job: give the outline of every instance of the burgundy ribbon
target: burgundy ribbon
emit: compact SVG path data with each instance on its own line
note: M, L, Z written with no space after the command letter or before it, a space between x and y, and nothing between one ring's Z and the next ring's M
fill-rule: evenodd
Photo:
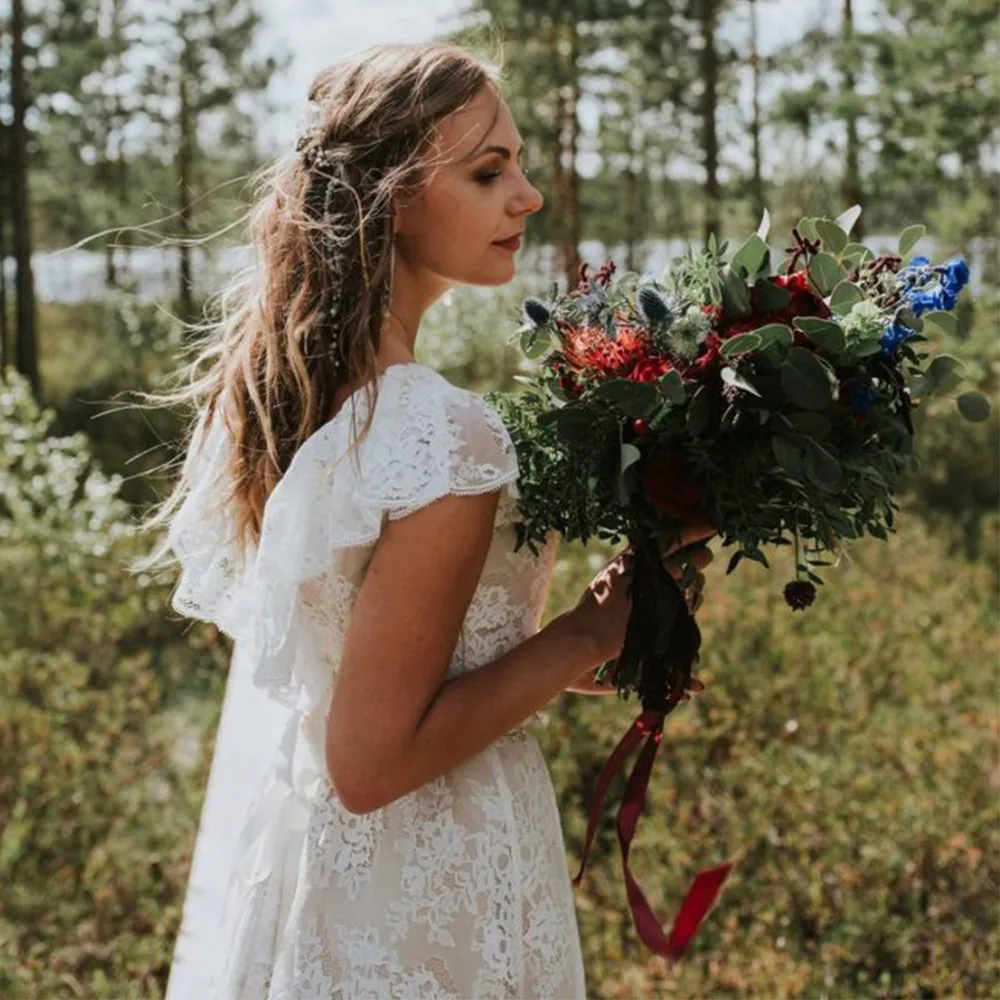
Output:
M669 936L665 935L628 866L628 855L638 819L644 805L652 766L662 738L662 731L666 710L643 710L625 734L608 759L598 779L595 795L589 811L588 828L579 872L572 881L577 886L583 875L604 800L613 775L620 770L628 753L645 738L645 744L628 778L617 816L617 826L629 904L639 937L653 952L672 960L678 959L687 947L714 901L732 866L728 863L699 872L691 884L678 912Z

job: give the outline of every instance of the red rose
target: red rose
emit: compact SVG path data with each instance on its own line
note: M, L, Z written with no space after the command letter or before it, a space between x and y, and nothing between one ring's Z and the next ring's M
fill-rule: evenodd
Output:
M656 445L644 460L641 480L643 492L649 503L660 513L688 522L708 519L702 504L701 492L690 476L685 464L683 453L679 448Z
M785 288L792 293L792 300L781 312L786 322L791 324L791 320L797 316L813 316L825 319L831 318L832 313L824 301L813 289L809 282L807 272L799 271L788 275L778 275L772 278L773 283L779 287Z
M792 299L782 310L762 311L757 308L757 297L751 288L752 315L735 319L722 325L725 339L744 333L750 332L770 324L783 324L792 328L795 344L808 346L810 342L804 333L793 327L792 320L799 315L829 319L832 314L824 301L815 292L810 285L806 271L799 271L788 275L776 275L770 279L775 286L787 289L791 293Z

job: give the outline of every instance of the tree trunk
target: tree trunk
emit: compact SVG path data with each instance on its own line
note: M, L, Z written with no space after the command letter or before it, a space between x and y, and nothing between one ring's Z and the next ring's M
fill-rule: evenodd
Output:
M191 43L184 34L180 85L180 107L179 111L180 137L177 159L180 205L179 210L180 234L180 269L179 308L181 319L186 322L194 321L194 297L191 262L191 249L187 242L191 235L192 207L191 190L193 171L193 157L195 140L194 129L194 118L189 87L191 80Z
M626 225L626 248L625 269L629 271L637 271L637 243L639 236L638 186L635 168L630 164L623 177L623 196Z
M562 252L563 267L569 288L575 287L580 264L579 245L581 234L579 183L576 167L576 158L580 131L578 111L580 92L579 72L577 63L578 43L576 22L570 21L564 26L569 44L568 66L569 76L567 95L564 107L564 119L566 127L566 141L567 161L565 165L565 201L566 229Z
M42 403L38 356L36 313L33 278L31 268L31 244L29 209L29 184L27 162L27 136L25 117L28 101L24 70L24 0L13 0L11 17L12 35L12 49L11 64L13 117L10 148L14 252L17 264L15 284L16 296L16 315L17 369L28 381L36 401Z
M705 171L705 198L704 237L706 241L713 232L719 240L721 198L718 177L718 141L716 115L717 108L718 60L715 44L715 35L717 12L717 0L700 0L702 43L700 62L703 91L703 147Z
M552 119L555 123L548 149L550 176L550 190L546 196L549 224L548 240L552 248L561 247L563 234L562 229L565 216L563 209L565 183L563 177L562 152L562 102L561 81L558 75L550 91L552 98ZM558 25L554 18L549 18L547 38L550 67L559 65Z
M859 141L856 115L849 111L846 120L846 155L845 172L843 188L844 208L863 203L860 178L859 159ZM852 94L855 88L854 55L853 43L854 35L852 0L843 0L843 37L847 50L844 66L843 86L846 93ZM853 240L862 241L864 237L864 226L863 217L858 218L851 235Z
M752 195L755 218L759 220L762 216L765 205L765 194L762 176L761 149L760 137L761 131L760 92L760 60L758 44L758 17L756 0L750 0L750 60L752 79L752 105L751 130L753 163L752 186Z
M9 341L9 331L7 311L7 285L4 265L7 257L6 242L6 227L5 206L9 191L9 185L3 182L10 175L9 158L7 148L9 140L7 127L0 123L0 379L11 364Z

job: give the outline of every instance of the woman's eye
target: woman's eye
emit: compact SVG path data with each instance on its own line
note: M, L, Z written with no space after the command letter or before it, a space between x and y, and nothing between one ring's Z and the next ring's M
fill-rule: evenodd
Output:
M476 181L483 184L489 184L503 173L501 172L503 171L498 170L487 173L480 174L475 177ZM527 172L521 167L521 172L527 179L528 175Z

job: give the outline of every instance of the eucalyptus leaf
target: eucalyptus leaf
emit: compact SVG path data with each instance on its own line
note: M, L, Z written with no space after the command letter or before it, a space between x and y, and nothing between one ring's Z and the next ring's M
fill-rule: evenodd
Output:
M848 243L847 233L837 224L826 219L817 219L815 225L824 247L835 255L839 255Z
M860 205L855 204L843 212L835 221L835 222L845 233L849 235L863 210Z
M813 353L804 347L795 346L790 348L786 359L780 366L782 387L789 399L803 409L818 410L825 409L832 401L831 386L827 372Z
M771 218L768 210L765 206L763 209L761 221L758 227L756 235L763 241L766 243L769 234L771 222Z
M951 312L940 310L933 310L922 314L922 319L926 325L929 325L946 334L954 336L958 334L958 323L957 316Z
M808 217L804 217L799 220L797 228L800 234L806 239L811 241L815 241L820 238L815 227L815 219Z
M638 447L631 443L623 443L621 447L621 459L620 470L622 473L633 464L641 459L642 453Z
M680 374L675 370L670 370L660 377L657 383L661 391L666 395L670 402L676 405L681 405L687 400L687 394Z
M908 256L917 243L922 239L926 232L926 227L922 224L917 224L907 227L900 236L898 247L899 256L904 257Z
M840 483L843 475L841 467L836 458L820 445L811 441L805 456L805 469L807 477L818 487L827 491L833 491Z
M762 346L762 338L755 332L739 334L725 341L718 352L724 357L728 359L750 351L756 350Z
M777 312L787 307L792 301L792 292L776 284L771 279L766 280L758 280L753 287L755 304L760 311L767 312Z
M754 332L760 339L764 347L773 346L790 347L794 340L791 328L785 324L773 323L759 328Z
M627 379L617 378L603 383L593 391L593 397L612 402L625 416L646 418L659 402L655 383L637 382Z
M727 384L747 391L760 398L761 394L753 384L733 368L727 366L721 369L721 379Z
M977 391L968 391L958 396L956 400L958 409L964 418L972 422L983 422L989 418L991 411L990 403L984 395Z
M804 479L803 453L800 447L791 440L776 434L772 439L772 449L776 459L783 470L793 479L800 481Z
M843 281L836 286L831 294L829 305L832 312L839 316L844 316L851 312L854 305L859 302L864 301L865 297L863 292L860 288L849 281Z
M943 354L934 358L927 371L926 376L929 383L928 391L934 394L945 394L956 388L966 376L967 372L964 364L952 355Z
M813 257L808 268L809 277L822 296L827 296L839 282L846 278L846 271L831 254L822 251Z
M859 243L849 243L843 250L840 255L842 260L849 262L855 266L859 266L869 261L874 259L874 254L866 245Z
M853 357L858 359L870 356L879 353L883 347L879 338L866 338L851 345L850 352Z
M722 292L723 308L729 318L748 315L751 311L748 287L744 279L735 271L728 267L722 273Z
M832 429L832 422L820 413L808 411L783 415L794 432L819 439L824 439L829 435Z
M712 411L712 405L710 393L707 385L702 385L695 392L692 397L686 413L686 422L689 433L696 438L701 436L707 428L711 419Z
M748 239L736 253L733 258L733 263L741 265L748 275L754 275L758 270L767 252L767 245L761 237L755 234Z
M549 348L551 344L551 338L548 331L540 328L532 328L522 333L520 340L521 348L526 357L533 360L542 356Z
M796 327L802 330L811 341L823 349L833 354L840 354L845 348L845 336L842 328L834 322L813 317L796 317L793 321Z

